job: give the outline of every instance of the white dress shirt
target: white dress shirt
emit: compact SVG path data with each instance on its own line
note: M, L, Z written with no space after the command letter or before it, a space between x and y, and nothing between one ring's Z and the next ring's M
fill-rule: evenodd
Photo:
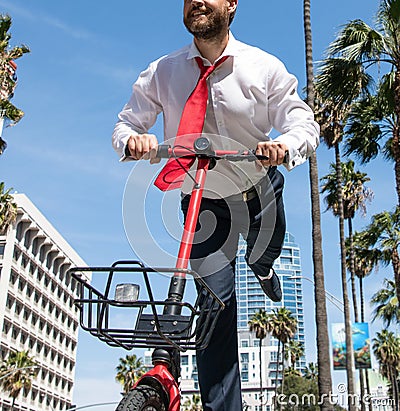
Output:
M209 99L203 132L211 134L214 147L230 149L236 144L242 148L256 148L258 142L270 140L269 134L273 128L281 134L273 140L284 143L289 147L288 161L285 165L288 170L306 161L319 144L319 127L310 108L302 101L297 92L298 83L295 77L288 73L282 62L275 57L261 50L238 41L230 33L228 44L221 57L231 56L208 77ZM200 72L194 57L200 56L206 65L212 65L209 61L203 58L194 43L189 45L150 64L148 68L142 72L133 87L132 96L121 112L112 137L114 148L120 156L125 161L124 151L127 141L131 135L145 133L154 125L158 114L162 113L164 122L164 140L170 139L176 136L181 115L186 101L196 85ZM233 194L247 189L265 173L253 163L229 163L225 161L219 161L216 167L208 173L205 191L205 196L213 198ZM183 192L190 192L190 187L186 179L183 188ZM219 192L223 186L224 193Z

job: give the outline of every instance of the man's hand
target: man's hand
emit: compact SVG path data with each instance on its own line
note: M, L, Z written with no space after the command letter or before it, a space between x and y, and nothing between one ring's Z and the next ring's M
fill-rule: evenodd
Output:
M284 143L272 141L267 141L265 142L259 142L256 150L256 154L267 156L270 159L266 160L261 160L260 162L264 167L281 165L284 161L286 152L288 151L288 147Z
M137 135L131 135L127 143L127 150L129 153L131 158L135 160L144 159L150 159L150 163L156 163L161 160L155 157L156 150L158 143L156 136L152 134L139 134Z

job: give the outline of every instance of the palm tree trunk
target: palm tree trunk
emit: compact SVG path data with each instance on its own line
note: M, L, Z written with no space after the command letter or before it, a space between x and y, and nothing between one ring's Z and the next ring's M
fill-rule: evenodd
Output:
M392 265L394 273L394 280L396 288L396 293L398 301L398 305L400 306L400 258L397 249L393 249L393 251L391 257Z
M347 218L348 224L348 236L349 240L350 262L350 271L351 285L352 295L353 309L355 323L359 321L358 314L358 309L356 289L355 281L354 258L353 237L352 222L352 218Z
M400 410L399 409L399 401L398 382L396 377L396 373L394 368L392 365L388 365L390 376L390 381L392 388L392 398L394 402L394 407L392 408L396 411Z
M365 311L364 307L365 303L364 298L363 281L363 277L359 276L359 284L360 302L361 322L365 322ZM370 389L369 378L368 369L366 369L362 371L364 371L365 383L366 392L368 396L368 398L371 398L371 393ZM372 405L372 401L368 401L368 407L369 411L372 411L373 409Z
M354 259L353 236L352 221L351 217L347 219L348 223L349 253L350 251L350 274L351 282L352 298L353 306L354 320L357 324L359 322L358 311L357 299L355 279ZM363 399L365 392L364 376L363 369L359 369L358 373L359 375L360 388L361 406L361 411L366 411L365 402Z
M285 343L282 343L282 372L281 389L281 394L283 394L284 390L284 379L285 367L284 363L285 355ZM283 402L281 400L280 402L280 411L282 411L283 406Z
M395 384L395 410L398 411L399 411L399 400L400 402L399 393L399 388L398 373L396 369L395 371L395 375L394 380Z
M333 410L333 406L329 400L332 390L332 381L330 363L329 340L324 276L322 246L321 217L319 190L319 183L317 159L314 152L309 159L309 173L311 197L312 238L313 248L313 268L316 329L317 349L317 360L319 372L318 385L320 398L322 399L321 411L329 411ZM306 54L307 96L307 103L313 110L315 96L313 66L312 45L311 16L311 0L303 0L304 27Z
M280 348L281 342L278 338L277 360L277 366L275 380L275 387L274 406L274 410L276 410L277 400L278 379L279 375L280 363L279 358L280 360Z
M353 376L354 360L352 340L352 331L347 287L346 264L346 254L344 228L344 212L343 203L342 178L341 161L339 148L339 144L334 144L335 152L335 159L337 178L337 189L339 212L339 231L340 239L341 261L341 275L343 299L344 311L345 332L346 348L346 372L347 380L348 408L349 411L356 411L355 403L351 400L354 398L354 380Z
M361 321L362 322L366 321L365 320L365 303L364 298L363 281L363 277L359 277L359 284L360 302Z
M262 409L263 405L263 397L262 378L262 369L263 371L262 364L262 340L260 337L259 342L259 348L260 346L259 353L260 371L260 409Z
M400 206L400 72L398 69L395 73L394 85L395 107L395 112L397 119L397 123L394 124L393 131L393 137L392 146L393 154L395 162L395 171L396 189L398 200L398 206ZM400 61L398 66L400 68Z

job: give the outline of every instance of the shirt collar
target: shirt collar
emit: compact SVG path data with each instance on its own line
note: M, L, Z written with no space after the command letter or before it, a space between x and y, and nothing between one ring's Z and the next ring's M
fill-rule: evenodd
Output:
M239 42L234 38L233 34L229 31L229 36L228 43L224 51L217 61L223 57L226 56L237 56L239 52L239 46L240 42ZM198 49L193 40L189 47L188 53L187 55L187 59L193 59L196 57L200 57L204 60L207 61L200 53Z

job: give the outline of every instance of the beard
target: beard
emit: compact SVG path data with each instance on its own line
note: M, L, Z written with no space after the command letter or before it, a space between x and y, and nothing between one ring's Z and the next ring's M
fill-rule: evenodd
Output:
M210 40L217 37L222 34L224 34L227 32L229 25L229 12L225 9L223 10L218 10L208 11L206 15L205 14L206 21L202 18L184 17L184 22L185 26L190 33L196 38L203 40Z

